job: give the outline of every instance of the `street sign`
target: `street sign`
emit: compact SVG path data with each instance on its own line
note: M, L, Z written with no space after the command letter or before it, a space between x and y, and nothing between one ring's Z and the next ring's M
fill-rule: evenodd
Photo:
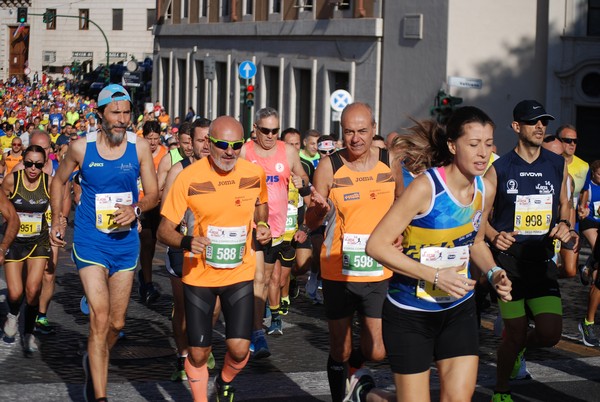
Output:
M448 85L451 86L464 88L477 89L482 89L482 80L480 79L462 77L452 76L448 76Z
M25 75L29 75L31 73L31 69L28 67L27 66L24 70Z
M214 57L206 57L204 60L204 79L208 80L212 80L211 81L215 79L216 71L216 62Z
M256 66L253 62L249 61L243 61L239 66L239 70L238 68L240 78L245 79L249 79L253 78L256 74L257 71Z
M342 89L338 89L331 94L330 101L331 108L335 111L342 112L345 107L353 101L352 95L347 91Z
M63 70L63 74L66 75L67 75L71 73L71 69L69 67L65 67Z
M132 72L128 71L123 74L122 81L123 86L137 88L141 86L141 74L138 72Z

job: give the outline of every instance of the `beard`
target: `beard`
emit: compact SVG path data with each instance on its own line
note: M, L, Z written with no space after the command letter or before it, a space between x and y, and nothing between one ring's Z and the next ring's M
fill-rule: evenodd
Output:
M122 133L114 133L111 131L115 128L121 128L126 130L128 126L112 125L103 120L102 125L103 132L104 132L109 143L114 146L119 145L123 142L126 134L126 131Z

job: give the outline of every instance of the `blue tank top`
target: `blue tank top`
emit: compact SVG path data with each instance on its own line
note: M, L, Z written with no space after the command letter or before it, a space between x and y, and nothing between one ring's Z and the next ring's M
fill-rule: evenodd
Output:
M115 160L107 160L100 156L97 149L97 133L90 133L87 137L87 143L83 163L80 169L81 186L82 190L80 202L76 209L74 235L74 243L96 244L104 250L124 244L134 245L139 243L139 236L137 232L137 220L127 227L110 224L110 208L114 208L114 202L125 204L138 202L138 193L137 180L139 176L140 168L136 148L136 134L127 131L127 145L123 156Z
M600 185L594 183L591 179L589 173L584 185L583 190L588 190L588 205L590 210L589 214L585 219L600 223L600 213L597 212L600 207Z
M516 236L517 246L524 245L537 247L544 249L552 250L552 240L547 235L559 218L559 200L564 171L564 158L542 148L539 156L534 162L529 163L524 160L513 150L500 158L493 163L497 176L497 185L491 224L498 232L502 231L511 232L516 229L521 233Z
M404 188L406 188L414 179L414 177L410 171L405 167L403 163L401 164L402 168L402 172Z
M432 197L429 203L430 207L428 211L420 215L415 216L404 232L403 247L403 252L408 256L427 265L421 258L422 249L430 247L438 247L445 248L444 252L452 253L456 250L465 250L472 245L480 225L485 197L485 189L483 180L479 175L474 179L475 189L473 198L470 204L466 205L459 203L450 192L440 173L440 168L431 168L424 173L429 180L432 188ZM470 292L462 298L456 299L439 295L433 300L424 297L419 289L428 286L425 282L395 272L389 284L388 298L395 306L405 309L424 311L439 311L452 308L472 296L474 292ZM466 276L471 277L467 265Z

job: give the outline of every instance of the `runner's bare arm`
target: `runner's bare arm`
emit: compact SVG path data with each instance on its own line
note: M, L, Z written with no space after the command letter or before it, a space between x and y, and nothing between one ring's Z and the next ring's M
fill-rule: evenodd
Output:
M56 246L63 246L66 244L63 239L65 230L60 223L61 213L63 210L64 191L70 175L77 166L82 164L85 153L86 145L86 139L82 139L73 142L66 154L64 159L61 161L50 186L50 197L52 216L52 222L51 226L57 230L51 230L50 237L51 243Z
M329 157L325 157L321 159L313 177L313 188L310 203L305 214L305 224L312 230L318 228L322 223L330 208L327 201L331 187L333 183L333 169Z
M4 264L4 260L6 252L14 240L19 230L20 220L13 205L2 190L0 192L0 213L6 221L6 227L4 236L0 244L0 248L3 250L0 254L0 265Z

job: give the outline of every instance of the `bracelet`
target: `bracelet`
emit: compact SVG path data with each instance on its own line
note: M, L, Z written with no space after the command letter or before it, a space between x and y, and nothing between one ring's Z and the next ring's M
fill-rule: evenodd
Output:
M437 286L439 278L439 268L436 268L436 271L433 283L433 288L435 289Z
M191 251L192 246L193 236L184 236L181 241L180 244L180 248L185 249L183 250Z
M299 193L300 196L305 197L311 195L311 190L310 186L305 186L298 189Z
M557 221L557 224L564 223L567 227L571 228L571 224L569 220L565 219L562 219Z
M573 232L577 235L579 235L577 231L573 229L570 229L569 232Z
M494 272L498 271L503 269L495 265L495 267L491 268L486 274L488 281L491 284L493 284L493 276Z
M311 231L309 227L305 224L301 224L298 229L299 231L303 231L304 232L308 235L309 235Z
M270 225L266 222L264 221L260 221L256 223L256 226L263 226L269 229L270 229Z

